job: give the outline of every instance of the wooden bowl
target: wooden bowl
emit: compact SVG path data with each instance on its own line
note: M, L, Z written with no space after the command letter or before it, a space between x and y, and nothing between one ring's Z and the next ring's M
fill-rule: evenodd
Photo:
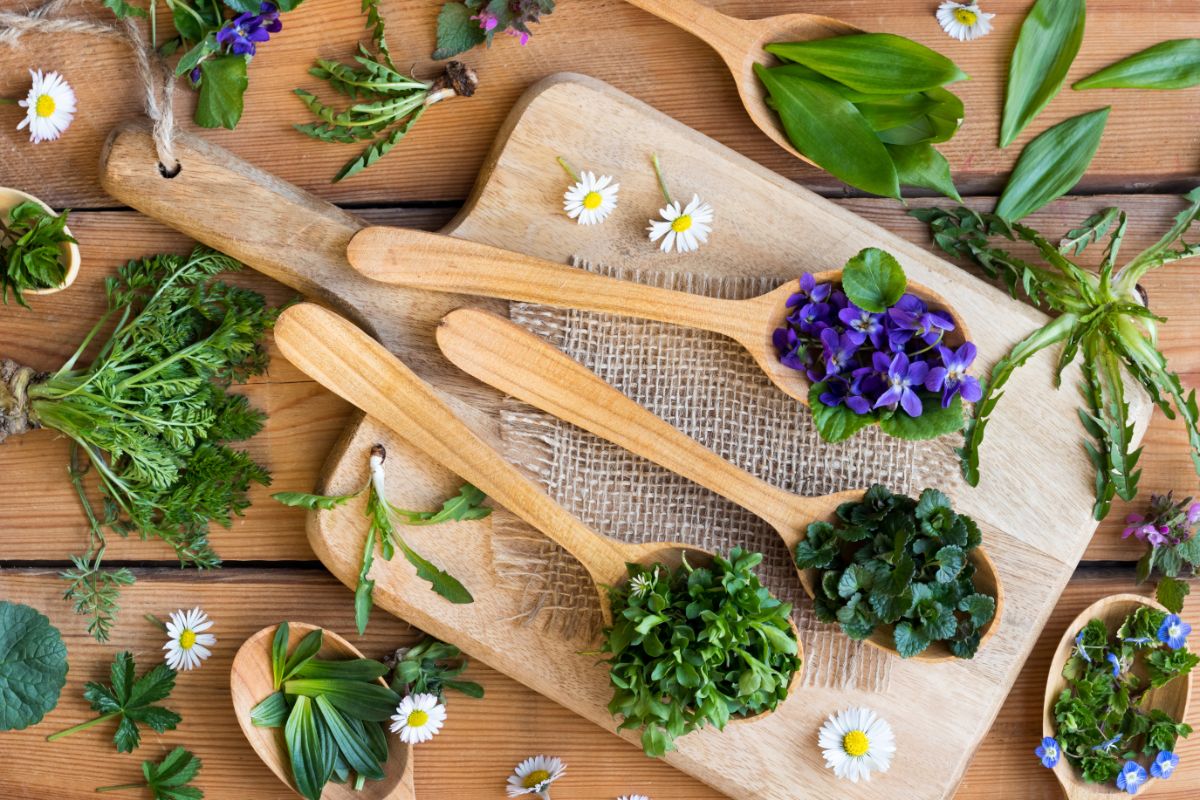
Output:
M61 245L62 251L62 258L67 267L63 283L58 287L24 290L22 294L33 295L45 295L57 293L70 286L77 278L80 267L80 253L77 243L71 242L66 242ZM0 213L6 221L10 210L20 204L29 201L36 202L48 212L57 216L51 207L39 199L25 192L10 188L0 187ZM70 236L70 228L64 228L65 232Z
M243 733L256 753L279 779L295 792L295 788L282 728L266 728L253 725L250 719L250 710L273 691L271 652L272 642L278 627L274 625L258 631L245 641L236 654L231 668L230 685L235 714ZM363 789L355 792L349 784L327 783L321 795L322 800L415 800L412 749L397 736L389 734L389 756L385 766L385 778L380 781L367 781ZM365 657L353 645L332 631L324 628L323 645L317 656L326 659ZM289 622L290 635L289 652L309 633L319 627L305 623Z
M1066 680L1061 674L1074 648L1076 634L1093 618L1102 619L1112 632L1131 613L1142 606L1165 612L1165 608L1150 598L1135 594L1123 593L1103 598L1087 608L1070 623L1060 641L1048 674L1044 702L1043 737L1057 737L1053 707L1059 695L1066 687ZM1053 770L1069 800L1112 800L1130 795L1116 788L1115 783L1105 784L1087 783L1066 758L1062 757ZM1148 707L1161 708L1178 721L1186 718L1191 698L1191 684L1190 675L1175 680L1165 686L1147 692L1144 702ZM1158 780L1151 777L1137 794L1142 795Z

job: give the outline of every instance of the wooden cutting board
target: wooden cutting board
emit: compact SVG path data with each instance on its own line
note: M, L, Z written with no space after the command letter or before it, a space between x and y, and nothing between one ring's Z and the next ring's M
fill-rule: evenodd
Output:
M577 255L595 262L654 270L794 278L798 273L837 267L865 246L881 247L898 256L910 278L948 298L963 316L987 366L1046 319L1042 314L914 245L818 197L602 82L576 75L557 75L532 87L513 110L481 174L473 196L445 233L559 261ZM971 490L953 473L938 487L951 494L957 508L1000 531L986 543L1005 584L1006 608L999 632L973 661L931 665L894 659L883 691L805 687L763 721L689 734L666 759L673 765L737 799L787 800L795 797L926 798L950 796L999 708L1097 525L1091 518L1093 480L1075 411L1077 371L1068 370L1062 391L1052 389L1053 361L1044 353L1016 374L988 430L981 487ZM128 130L113 137L102 167L106 189L123 201L353 315L446 396L481 435L496 440L499 400L493 391L455 373L432 345L435 322L448 309L478 300L379 287L349 272L342 249L362 222L193 138L184 143L184 174L169 182L146 169L146 133ZM605 671L587 651L595 644L514 622L524 609L519 592L506 586L494 568L490 521L404 530L416 549L460 578L477 599L472 605L451 605L432 593L403 560L374 562L375 602L608 729L616 727L605 707L610 695ZM454 491L460 482L369 418L350 427L333 452L319 492L340 493L363 485L367 450L378 441L388 448L389 499L408 507L428 507ZM815 739L826 716L859 704L873 707L892 723L899 747L890 772L851 789L825 768ZM685 201L695 191L717 208L711 243L691 255L663 255L644 238L646 221L662 203L648 162L652 150L660 155L674 194ZM622 201L612 220L592 228L577 226L561 213L561 195L567 182L554 160L559 154L579 168L617 176ZM356 582L365 529L358 506L310 516L310 544L330 571L350 587ZM1136 392L1132 408L1139 440L1151 415L1148 400ZM192 213L232 195L240 201L230 215ZM821 658L806 641L810 662ZM201 168L188 170L189 153Z

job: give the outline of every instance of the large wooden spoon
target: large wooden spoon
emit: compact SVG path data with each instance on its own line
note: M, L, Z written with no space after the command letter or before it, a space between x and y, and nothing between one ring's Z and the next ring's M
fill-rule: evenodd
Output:
M584 566L595 583L606 625L613 621L608 587L620 585L627 576L626 562L678 566L685 556L692 565L708 561L713 554L688 545L673 543L626 544L604 537L587 528L478 436L449 409L432 388L381 345L344 318L316 304L302 303L284 310L275 327L274 340L286 358L313 379L390 428L419 449L562 546Z
M274 692L271 655L272 643L278 626L269 626L252 635L239 648L232 663L230 685L235 714L242 731L256 753L278 778L295 791L290 762L284 742L282 730L253 726L250 717L253 707ZM389 736L389 756L385 765L385 778L379 781L367 781L361 790L355 791L351 786L329 782L321 794L322 800L415 800L412 748L395 736ZM342 637L327 629L323 633L323 646L318 655L325 659L341 659L364 658L363 654ZM290 621L289 626L292 646L318 626Z
M1063 670L1075 647L1075 636L1091 619L1102 618L1111 633L1115 631L1127 616L1143 606L1162 611L1167 610L1152 599L1136 594L1124 593L1103 598L1087 608L1074 619L1063 633L1048 673L1044 701L1043 736L1056 737L1054 705L1066 685ZM1108 783L1103 785L1085 782L1077 770L1063 756L1053 770L1069 800L1113 800L1129 796ZM1176 720L1187 719L1191 698L1191 680L1186 675L1158 688L1149 690L1144 700L1145 708L1157 708L1167 712ZM1150 788L1156 779L1152 778L1138 794Z
M861 29L833 18L803 13L776 16L750 21L729 16L693 0L627 0L632 4L694 35L712 47L722 58L733 75L741 100L753 122L771 139L794 155L809 163L814 163L794 148L788 139L777 115L767 104L765 90L753 70L754 63L772 64L775 59L763 49L766 44L812 40L850 34L863 33Z
M790 553L804 537L808 524L818 520L834 520L839 504L862 499L863 491L852 490L819 497L804 497L784 491L731 464L629 398L568 356L514 323L489 312L466 308L448 313L437 330L437 342L446 358L475 378L640 455L715 492L767 521L779 534ZM997 612L982 634L981 647L997 628L1004 597L995 568L981 547L972 551L977 589L996 596ZM944 642L938 642L914 658L928 662L955 658ZM878 630L866 641L885 650L895 652L891 628ZM810 597L816 597L818 571L797 569L800 581Z
M745 300L725 300L616 279L502 249L417 230L391 227L366 227L354 235L347 249L348 261L363 275L385 283L418 289L492 297L643 318L711 331L733 338L747 350L774 384L787 394L807 406L810 383L804 373L781 364L772 340L773 331L784 325L787 299L798 289L791 281L768 293ZM950 343L957 343L969 337L962 319L935 292L910 282L908 290L951 316L956 326ZM841 282L841 269L814 274L817 282Z

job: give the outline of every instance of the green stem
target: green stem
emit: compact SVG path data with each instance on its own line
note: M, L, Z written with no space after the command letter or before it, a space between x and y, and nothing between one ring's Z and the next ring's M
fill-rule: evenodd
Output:
M19 102L19 98L8 98L0 97L0 104L8 104L15 105Z
M125 784L102 787L97 787L94 791L98 793L126 790L144 787L148 785L144 783L128 783L130 784Z
M571 179L577 182L581 181L580 177L577 173L561 155L556 158L557 162Z
M652 163L659 186L667 204L671 204L673 202L665 182L658 155L654 153L651 158Z
M147 613L144 618L159 629L164 633L167 633L167 627L157 616Z
M203 28L208 28L208 24L201 15L184 0L166 0L167 6L173 10L177 7L181 8L189 13L199 24Z
M56 741L63 738L88 729L121 715L123 711L113 711L69 728L47 736L45 741Z

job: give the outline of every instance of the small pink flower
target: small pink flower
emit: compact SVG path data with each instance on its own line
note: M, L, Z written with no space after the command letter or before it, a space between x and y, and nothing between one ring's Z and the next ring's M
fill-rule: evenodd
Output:
M509 29L505 32L513 36L517 36L521 45L525 46L528 42L530 38L530 33Z
M1152 547L1160 547L1167 543L1168 539L1167 534L1163 533L1160 529L1155 529L1151 526L1145 526L1148 531L1146 538Z
M1186 518L1189 525L1194 525L1198 522L1200 522L1200 502L1192 504L1188 509Z
M470 16L470 19L479 21L481 28L485 31L492 32L499 24L499 20L497 16L490 12L484 11L477 15Z

